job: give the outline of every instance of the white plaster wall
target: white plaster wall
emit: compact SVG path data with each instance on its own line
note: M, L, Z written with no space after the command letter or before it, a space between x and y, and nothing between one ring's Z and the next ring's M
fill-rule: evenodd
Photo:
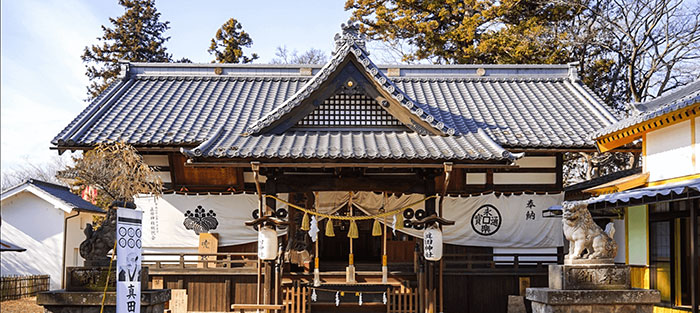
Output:
M556 156L526 156L515 161L515 164L522 168L556 168Z
M645 160L647 170L650 174L649 180L650 182L662 180L694 174L697 172L692 163L693 150L692 149L690 121L685 121L680 123L649 132L646 136L646 156Z
M3 239L26 249L26 252L3 252L0 258L0 275L30 275L47 274L51 276L51 289L60 289L62 280L61 269L61 261L63 241L63 233L64 211L57 208L29 192L21 192L2 201L0 205L0 217L2 221L0 228L0 235Z
M502 173L493 173L493 183L498 185L499 184L556 184L556 173L543 173L539 172L527 173L515 173L506 172Z

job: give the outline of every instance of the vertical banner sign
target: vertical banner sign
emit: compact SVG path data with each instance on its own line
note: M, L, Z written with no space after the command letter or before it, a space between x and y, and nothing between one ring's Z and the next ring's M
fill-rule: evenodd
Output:
M117 275L117 292L116 313L140 313L141 285L140 278L142 255L142 211L125 208L118 208L117 213L117 247L116 245L117 265L116 269Z

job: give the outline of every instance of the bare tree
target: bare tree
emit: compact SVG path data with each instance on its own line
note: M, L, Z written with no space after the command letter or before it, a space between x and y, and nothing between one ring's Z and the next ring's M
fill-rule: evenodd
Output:
M325 64L328 60L328 55L320 49L311 48L308 50L300 54L295 50L291 51L285 46L278 46L275 53L276 57L270 62L273 64Z
M693 81L700 76L700 6L692 5L693 1L673 0L591 0L580 4L581 11L575 23L570 29L572 45L582 68L589 67L581 72L597 76L604 76L607 85L602 96L609 100L642 102L659 96L665 92Z
M90 186L98 189L98 203L109 205L113 201L132 202L134 196L141 193L159 195L162 187L162 181L144 161L135 148L125 143L117 142L100 144L95 148L84 153L82 157L75 159L75 165L68 168L65 172L70 174L70 178L75 181L75 185L81 187Z
M35 179L56 184L65 185L62 181L57 178L56 174L67 167L67 163L62 157L56 156L46 163L39 163L26 160L23 164L7 169L3 169L2 176L1 188L3 191L22 183L30 179Z

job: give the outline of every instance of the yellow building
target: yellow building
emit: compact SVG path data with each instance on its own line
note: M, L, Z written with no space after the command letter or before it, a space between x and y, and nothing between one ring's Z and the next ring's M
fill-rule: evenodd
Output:
M638 112L632 116L601 130L594 135L598 149L602 152L622 150L641 141L643 164L642 171L584 190L595 195L587 201L591 210L603 211L624 210L625 248L618 251L625 253L625 262L633 267L632 274L633 287L658 289L661 293L662 303L655 307L654 312L698 312L698 302L700 298L698 265L700 261L698 254L700 237L698 233L700 187L700 80L688 86L648 102L636 105Z

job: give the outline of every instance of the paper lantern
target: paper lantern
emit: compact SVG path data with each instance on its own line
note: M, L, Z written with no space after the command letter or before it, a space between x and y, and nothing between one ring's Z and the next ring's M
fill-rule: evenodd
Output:
M278 245L278 240L276 231L270 227L266 226L267 227L262 227L258 234L258 255L259 259L264 260L272 260L276 259L277 255Z
M427 227L424 232L423 237L424 258L429 261L438 261L442 258L443 246L443 238L441 230L435 226Z

